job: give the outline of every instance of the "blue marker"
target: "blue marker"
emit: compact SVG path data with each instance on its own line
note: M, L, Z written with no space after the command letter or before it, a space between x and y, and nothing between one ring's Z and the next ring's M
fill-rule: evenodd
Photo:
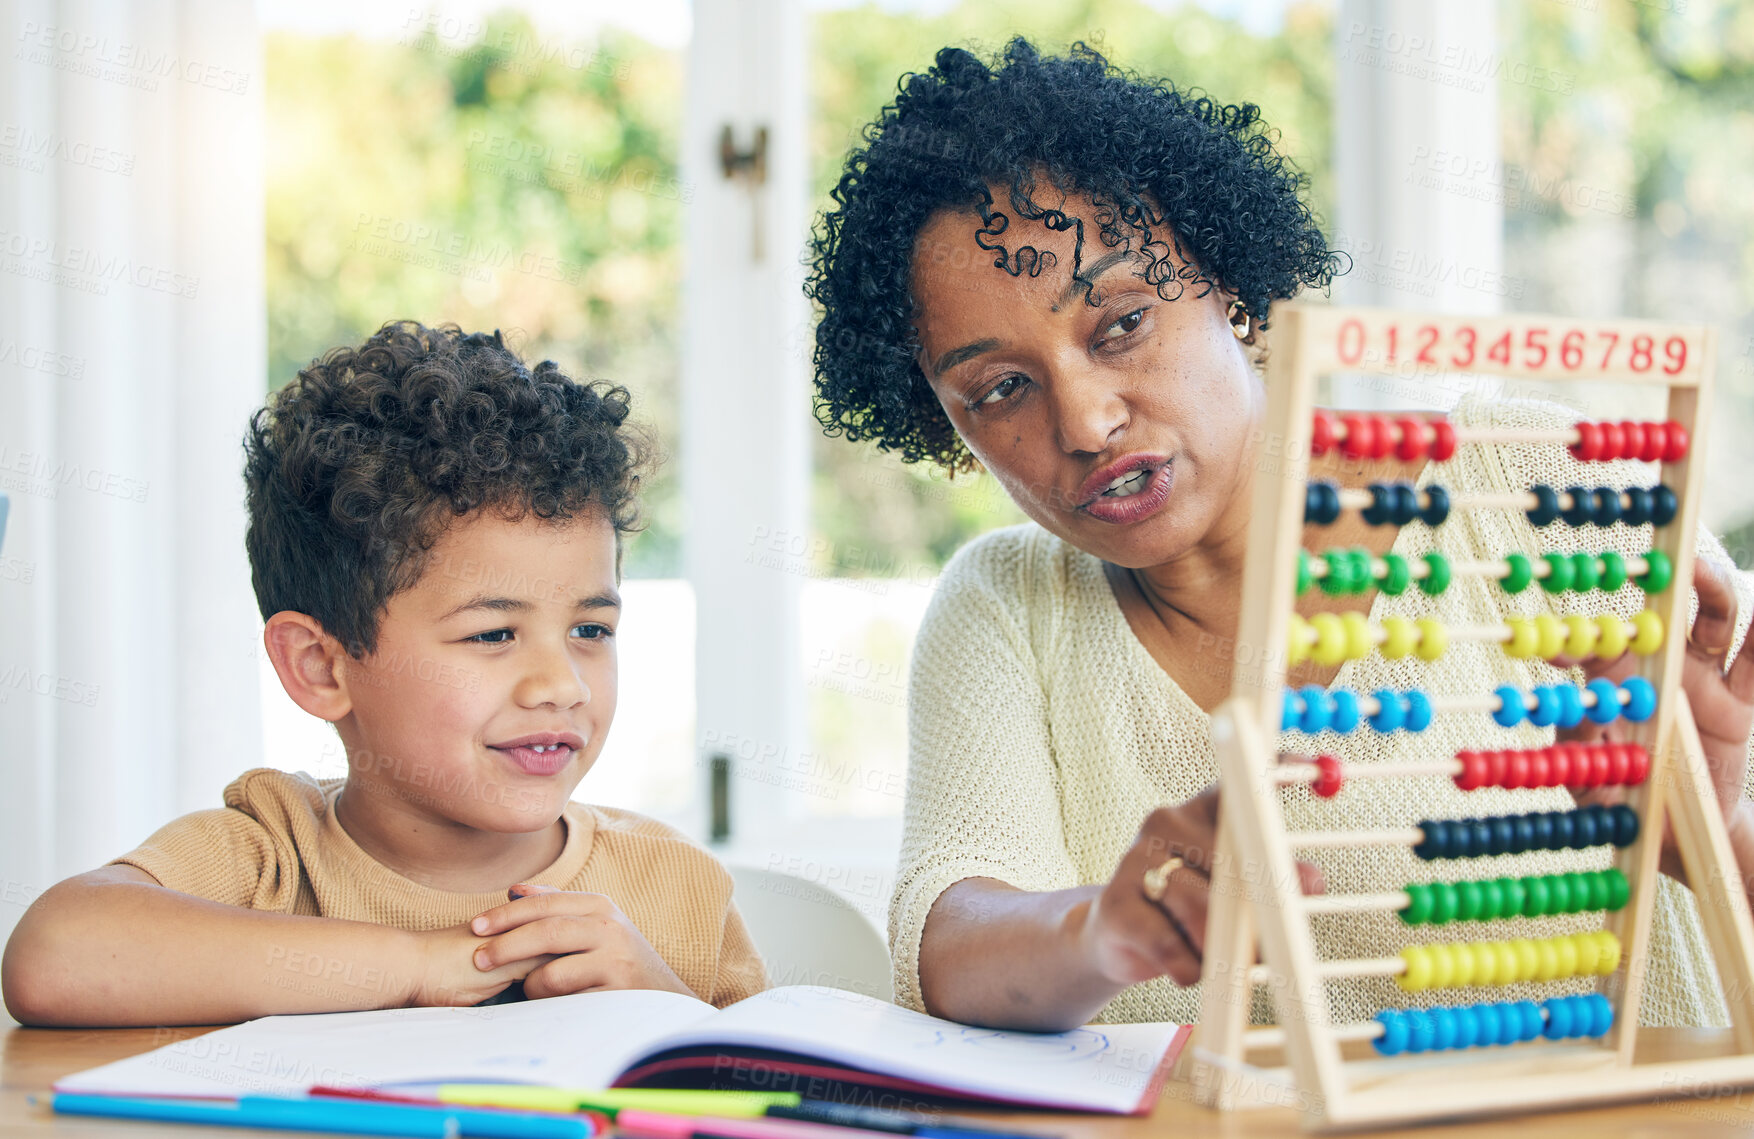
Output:
M246 1095L234 1102L64 1094L54 1094L51 1105L56 1113L285 1130L302 1130L440 1139L474 1135L487 1139L594 1139L595 1123L584 1118L438 1106Z

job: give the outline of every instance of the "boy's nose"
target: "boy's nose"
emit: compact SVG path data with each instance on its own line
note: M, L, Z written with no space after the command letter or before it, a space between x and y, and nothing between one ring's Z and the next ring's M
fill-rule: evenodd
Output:
M533 661L521 682L515 695L518 702L527 707L550 705L559 708L568 708L588 703L591 698L591 689L564 652L542 654Z

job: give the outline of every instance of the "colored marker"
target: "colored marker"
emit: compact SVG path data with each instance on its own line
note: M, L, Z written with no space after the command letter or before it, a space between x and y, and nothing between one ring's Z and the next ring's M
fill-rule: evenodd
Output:
M680 1116L759 1117L773 1107L797 1107L803 1100L798 1093L656 1089L569 1089L507 1084L447 1084L438 1086L435 1099L444 1103L557 1112L596 1111L614 1119L619 1111L629 1108Z
M618 1134L636 1139L860 1139L893 1139L893 1134L782 1119L681 1116L624 1108L617 1115L615 1127Z
M930 1115L900 1111L885 1111L828 1101L808 1100L796 1105L772 1105L765 1110L766 1117L796 1120L841 1127L934 1139L1047 1139L1040 1134L1022 1133L961 1123L942 1123Z
M207 1101L165 1098L146 1098L56 1093L51 1102L56 1113L254 1128L335 1132L437 1139L465 1136L487 1139L593 1139L598 1129L593 1119L453 1107L245 1095L234 1101Z

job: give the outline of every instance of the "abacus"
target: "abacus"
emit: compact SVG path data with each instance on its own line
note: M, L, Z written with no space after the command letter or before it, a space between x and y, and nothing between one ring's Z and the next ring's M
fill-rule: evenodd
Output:
M1284 646L1238 672L1212 727L1223 795L1204 950L1203 1013L1190 1063L1198 1099L1224 1109L1271 1103L1300 1105L1308 1128L1325 1130L1672 1095L1754 1083L1754 928L1680 679L1702 474L1698 428L1708 407L1712 334L1704 327L1519 315L1464 317L1292 303L1276 307L1266 383L1269 396L1237 645ZM1661 385L1667 392L1667 414L1652 421L1578 422L1553 430L1458 425L1426 414L1329 413L1313 407L1316 379L1337 372L1425 378L1449 371L1547 382L1606 381ZM1639 1063L1638 1017L1664 824L1672 827L1731 1008L1733 1041L1720 1056ZM1316 796L1340 796L1353 779L1448 779L1461 789L1624 786L1622 804L1491 817L1432 819L1401 829L1287 832L1279 788L1305 783ZM1530 555L1509 549L1481 562L1455 563L1440 553L1377 556L1364 549L1304 550L1303 529L1357 510L1369 526L1442 525L1460 510L1520 510L1539 528L1653 524L1650 551ZM1306 659L1326 666L1375 653L1431 661L1464 640L1498 646L1514 658L1635 657L1635 676L1443 696L1384 688L1370 693L1285 684L1285 669ZM1305 619L1292 611L1300 593L1422 592L1435 597L1459 577L1482 578L1508 593L1642 589L1646 607L1629 621L1616 615L1518 618L1476 625L1327 613ZM1399 843L1422 860L1469 860L1528 851L1611 847L1614 865L1605 871L1483 878L1464 873L1379 894L1302 896L1293 851ZM1602 930L1556 937L1471 940L1408 946L1392 957L1320 961L1309 921L1316 914L1394 913L1409 926L1586 912L1604 914ZM1661 464L1656 486L1536 486L1506 494L1450 494L1440 466L1465 447L1509 443L1567 447L1580 462L1626 458ZM1333 1024L1325 986L1339 977L1390 976L1407 992L1594 977L1594 992L1532 1000L1386 1009L1364 1023ZM1278 754L1280 732L1419 732L1441 716L1474 717L1480 746L1408 762L1349 764L1330 754L1299 762ZM1624 723L1623 743L1510 748L1490 735L1501 726L1573 727L1585 721ZM1337 449L1347 457L1405 464L1406 479L1347 489L1308 477L1310 456ZM1252 995L1270 985L1278 1024L1250 1027ZM1269 1069L1250 1058L1281 1050L1288 1064ZM1428 459L1440 465L1423 489L1411 481Z

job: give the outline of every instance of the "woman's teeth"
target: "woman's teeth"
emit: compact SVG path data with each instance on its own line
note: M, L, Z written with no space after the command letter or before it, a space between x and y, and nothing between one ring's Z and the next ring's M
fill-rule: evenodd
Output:
M559 750L565 745L559 743L551 745L533 745L529 747L529 750L540 753Z
M1128 497L1141 492L1146 486L1153 471L1149 468L1144 468L1116 479L1102 494L1107 497Z

